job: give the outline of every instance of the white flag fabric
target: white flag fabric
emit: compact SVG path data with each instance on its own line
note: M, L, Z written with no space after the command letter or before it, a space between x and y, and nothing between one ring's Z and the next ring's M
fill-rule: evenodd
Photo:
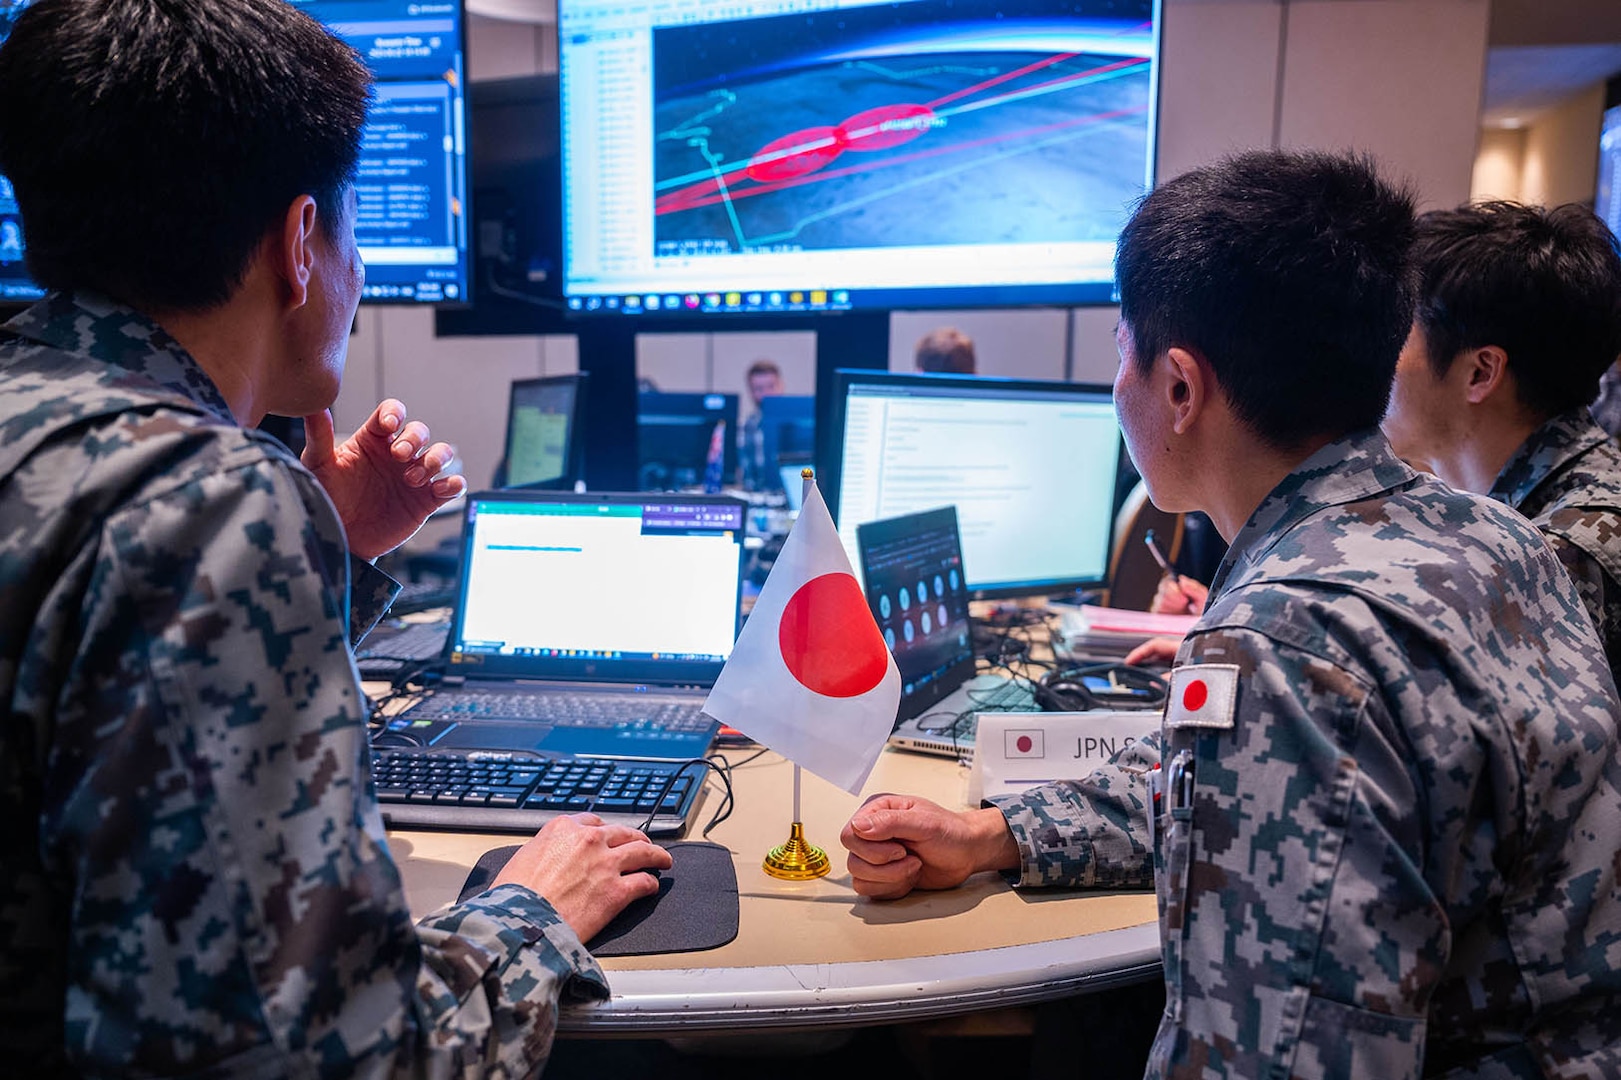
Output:
M813 485L732 651L705 704L705 712L852 794L860 792L895 724L901 691L900 674L871 614L820 493Z

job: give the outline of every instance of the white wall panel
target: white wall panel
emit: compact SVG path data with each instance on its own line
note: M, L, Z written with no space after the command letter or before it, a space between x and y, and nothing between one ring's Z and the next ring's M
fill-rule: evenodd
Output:
M890 324L889 369L895 371L914 371L916 341L934 329L945 326L956 327L974 340L979 374L1022 378L1063 379L1066 371L1066 317L1064 309L1045 308L1007 311L909 311L892 313Z
M1477 138L1490 7L1487 0L1296 0L1288 8L1280 138L1281 145L1371 151L1389 176L1412 181L1424 207L1451 207L1468 199Z
M710 387L710 343L708 334L657 333L636 335L636 371L638 379L650 379L662 392L707 392Z
M743 415L751 411L746 386L746 371L758 358L776 362L781 370L786 395L814 395L816 382L816 334L810 331L765 333L741 332L713 334L711 340L712 362L709 389L717 392L739 394Z

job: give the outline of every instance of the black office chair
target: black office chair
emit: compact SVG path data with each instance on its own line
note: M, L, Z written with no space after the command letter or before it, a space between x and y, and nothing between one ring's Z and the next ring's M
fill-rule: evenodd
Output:
M1130 491L1116 516L1109 570L1108 607L1147 611L1159 585L1163 572L1144 542L1145 535L1152 530L1165 556L1174 564L1180 554L1185 530L1183 514L1160 511L1150 500L1145 486L1140 480Z

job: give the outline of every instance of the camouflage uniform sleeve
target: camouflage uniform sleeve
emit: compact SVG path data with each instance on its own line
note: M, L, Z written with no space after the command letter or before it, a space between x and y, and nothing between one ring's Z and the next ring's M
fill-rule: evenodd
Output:
M1159 764L1157 736L1127 746L1086 779L1039 786L1015 795L994 797L985 801L1002 812L1020 849L1021 869L1006 876L1018 886L1056 886L1128 889L1153 888L1152 835L1152 772Z
M50 811L51 857L71 860L79 903L71 916L66 1026L70 1058L86 1073L207 1071L302 1076L480 1075L498 1067L520 1076L538 1069L549 1051L559 996L601 997L607 993L601 970L545 901L523 887L506 887L413 924L371 789L364 704L346 640L347 571L340 527L314 480L254 452L109 517L100 542L76 669L85 709L119 721L87 725L85 745L63 746L46 784L63 797Z
M351 584L350 589L351 609L350 613L349 642L352 647L357 646L382 618L401 590L400 584L388 574L365 560L349 553L348 558Z
M1577 592L1597 631L1610 661L1612 673L1621 686L1621 623L1621 585L1609 576L1597 558L1573 537L1586 537L1592 545L1617 544L1613 515L1606 511L1591 511L1578 508L1565 508L1554 512L1538 523L1549 546L1576 587Z
M1279 628L1280 639L1227 625L1190 639L1193 662L1238 665L1238 694L1233 728L1181 725L1168 715L1161 744L1168 772L1188 775L1183 785L1170 775L1157 819L1157 864L1167 1005L1148 1076L1249 1076L1414 1078L1421 1076L1429 1000L1448 962L1451 939L1446 913L1422 873L1426 841L1411 749L1368 682L1343 666L1288 642L1290 626Z

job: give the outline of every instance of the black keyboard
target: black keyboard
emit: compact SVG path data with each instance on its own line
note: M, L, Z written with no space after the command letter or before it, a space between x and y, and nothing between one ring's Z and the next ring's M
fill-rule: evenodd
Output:
M443 653L450 626L445 622L430 622L410 623L388 622L379 625L370 632L355 651L357 666L362 678L390 678L407 666L436 658Z
M387 611L393 615L400 615L453 606L457 602L459 585L456 581L432 581L428 582L411 582L402 584L401 590Z
M558 815L591 811L607 821L643 829L651 835L674 835L683 831L701 790L705 770L699 766L659 760L582 758L545 759L526 754L472 753L376 749L373 756L373 773L382 814L389 825L484 830L533 832Z
M517 719L545 720L555 726L611 729L622 727L652 727L680 733L703 732L715 723L702 713L702 702L688 698L668 698L639 693L572 693L560 690L538 692L481 690L470 688L442 688L408 711L411 720Z

